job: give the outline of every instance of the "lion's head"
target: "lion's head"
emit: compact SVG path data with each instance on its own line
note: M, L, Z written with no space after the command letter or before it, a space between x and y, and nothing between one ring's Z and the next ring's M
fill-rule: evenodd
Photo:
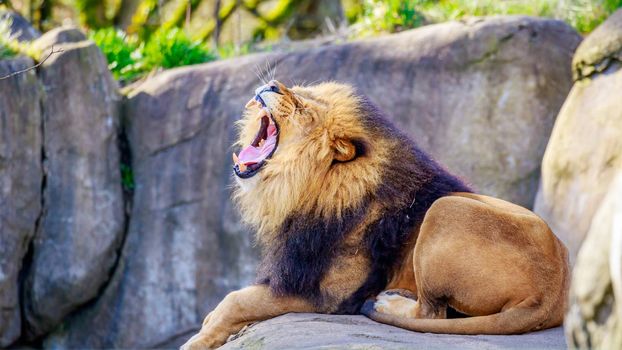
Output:
M399 140L390 138L390 133L381 133L379 119L369 111L369 103L355 93L351 86L330 82L308 87L297 86L289 88L277 81L272 81L255 91L255 96L248 104L240 124L240 133L237 145L242 148L238 155L234 154L234 170L239 186L237 197L245 219L252 224L263 229L272 229L282 223L286 216L293 212L324 216L339 215L344 210L358 204L379 186L384 171L393 155L389 154Z

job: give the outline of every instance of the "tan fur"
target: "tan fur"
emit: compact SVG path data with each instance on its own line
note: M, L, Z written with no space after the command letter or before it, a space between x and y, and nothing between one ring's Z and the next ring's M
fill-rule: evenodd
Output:
M566 249L542 220L530 211L499 199L468 193L456 193L436 200L428 210L422 223L414 228L410 241L404 242L403 259L387 285L387 290L399 290L399 293L383 293L368 314L374 320L418 331L466 334L511 334L551 327L561 324L566 303L568 272ZM291 214L325 217L341 213L362 203L365 195L382 184L382 168L390 161L391 138L374 134L361 123L358 107L360 101L350 86L334 83L324 83L317 86L288 88L275 81L283 95L267 94L261 95L279 126L279 142L277 150L257 175L250 179L242 179L234 197L245 220L256 229L258 240L263 247L278 245L283 239L277 230ZM326 297L322 304L315 304L295 296L277 296L265 285L252 286L229 294L207 317L200 332L184 345L183 349L213 348L222 345L229 336L248 324L289 312L335 312L340 304L362 285L371 268L369 254L361 250L365 228L380 217L377 204L372 203L363 222L346 235L333 263L322 279L320 289ZM249 145L259 127L257 103L249 103L239 126L239 146ZM369 155L365 162L348 162L354 155L353 139L368 139ZM463 319L445 319L448 306L473 317Z
M380 169L387 158L381 151L385 148L381 141L374 145L375 160L354 172L347 165L330 167L334 159L347 157L352 150L346 141L352 138L369 138L368 131L361 127L357 114L358 101L351 87L333 83L325 83L310 87L294 87L290 90L280 85L286 95L268 104L280 127L278 150L258 175L260 180L251 190L235 192L234 197L246 221L258 230L260 242L268 244L271 239L269 233L283 222L286 216L293 212L309 213L314 210L324 214L341 213L344 209L358 204L369 188L376 187L380 181ZM240 136L237 144L241 146L249 144L255 135L259 122L256 117L259 112L258 106L251 106L245 113L239 124ZM256 205L259 199L269 199L271 206Z
M413 264L417 283L424 288L408 288L417 294L417 309L410 319L402 318L398 311L385 306L383 312L376 307L372 318L384 323L393 324L404 328L427 332L469 334L514 334L553 327L562 324L567 297L568 279L567 250L541 219L529 210L495 198L466 193L457 194L439 199L430 208L423 222L414 252L414 259L408 263ZM447 305L465 314L481 317L433 322L425 319L445 317ZM439 297L446 297L448 301L444 305L435 302ZM399 281L394 281L387 289L398 288Z

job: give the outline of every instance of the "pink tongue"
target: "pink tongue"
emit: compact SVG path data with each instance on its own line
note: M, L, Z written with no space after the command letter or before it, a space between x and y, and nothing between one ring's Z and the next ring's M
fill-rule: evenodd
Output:
M259 163L268 157L274 149L276 145L276 135L277 131L275 126L272 124L270 124L267 129L268 136L263 145L258 147L250 145L243 149L238 156L240 162L248 166L254 164Z

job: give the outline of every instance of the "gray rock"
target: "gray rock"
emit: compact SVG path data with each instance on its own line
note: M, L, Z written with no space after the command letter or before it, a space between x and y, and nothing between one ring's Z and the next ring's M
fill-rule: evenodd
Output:
M17 339L21 332L21 322L18 285L18 275L22 267L22 261L35 230L41 210L41 189L43 177L41 159L42 142L40 101L42 97L42 91L34 71L30 71L0 81L0 297L0 347L4 348ZM30 58L20 57L0 61L0 77L31 67L34 63Z
M58 44L65 51L51 56L40 68L40 78L47 94L43 102L45 162L44 212L39 229L33 243L33 255L24 286L24 313L27 324L27 337L32 338L46 333L77 307L94 298L110 277L124 233L124 206L120 175L120 159L117 136L119 125L119 97L116 84L108 71L105 59L95 44L88 40L77 43Z
M68 319L61 328L46 340L46 346L85 347L146 347L162 344L199 326L203 317L229 291L252 282L256 260L249 232L241 226L229 198L231 175L231 146L235 133L234 124L259 81L254 76L254 69L268 62L278 65L276 78L287 84L333 79L353 83L381 107L393 121L451 169L473 182L482 191L530 207L538 184L540 160L554 119L571 85L570 59L581 37L563 22L522 17L501 17L471 22L440 24L385 37L287 54L256 55L167 71L132 88L125 111L129 132L136 186L129 230L120 262L111 281L96 302Z
M18 41L30 41L35 39L41 36L40 32L31 26L29 22L19 14L13 11L0 9L0 21L10 21L10 28L11 35L15 37Z
M253 325L244 330L221 348L222 350L249 349L257 350L264 349L277 350L284 349L318 349L322 348L335 349L401 349L461 349L465 350L496 349L502 350L517 349L566 349L562 327L520 335L503 336L483 335L470 336L422 333L409 331L375 322L362 316L346 316L307 314L288 314ZM182 345L177 343L165 345Z
M607 191L614 176L622 167L622 101L616 92L622 91L622 64L611 64L601 73L591 75L589 79L580 80L572 88L558 116L542 162L542 178L535 205L535 212L546 220L552 229L568 247L570 260L574 262L580 246L589 228L596 210ZM617 12L612 22L607 21L602 25L611 29L612 23L618 25L618 31L622 34L622 12ZM593 32L600 38L600 28ZM594 42L589 36L586 41Z
M620 64L622 61L622 9L620 9L613 14L602 24L593 31L578 47L573 60L573 74L576 81L604 71L612 64Z
M75 43L87 40L87 38L85 34L75 26L70 26L66 25L52 29L44 34L37 40L33 43L33 47L38 50L44 53L50 48L54 45L58 45L64 43Z
M565 322L568 342L572 348L587 349L622 349L622 172L620 172L610 187L606 196L595 215L586 238L580 249L573 275L570 296L570 306Z

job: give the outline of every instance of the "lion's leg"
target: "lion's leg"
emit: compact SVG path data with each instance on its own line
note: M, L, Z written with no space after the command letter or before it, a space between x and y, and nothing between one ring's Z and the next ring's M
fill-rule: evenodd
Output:
M225 343L229 336L236 333L248 324L264 320L291 312L311 312L316 309L307 301L299 298L289 297L278 297L272 294L268 286L258 285L245 288L228 294L221 302L206 318L200 331L180 348L184 350L197 349L208 349L215 348Z

